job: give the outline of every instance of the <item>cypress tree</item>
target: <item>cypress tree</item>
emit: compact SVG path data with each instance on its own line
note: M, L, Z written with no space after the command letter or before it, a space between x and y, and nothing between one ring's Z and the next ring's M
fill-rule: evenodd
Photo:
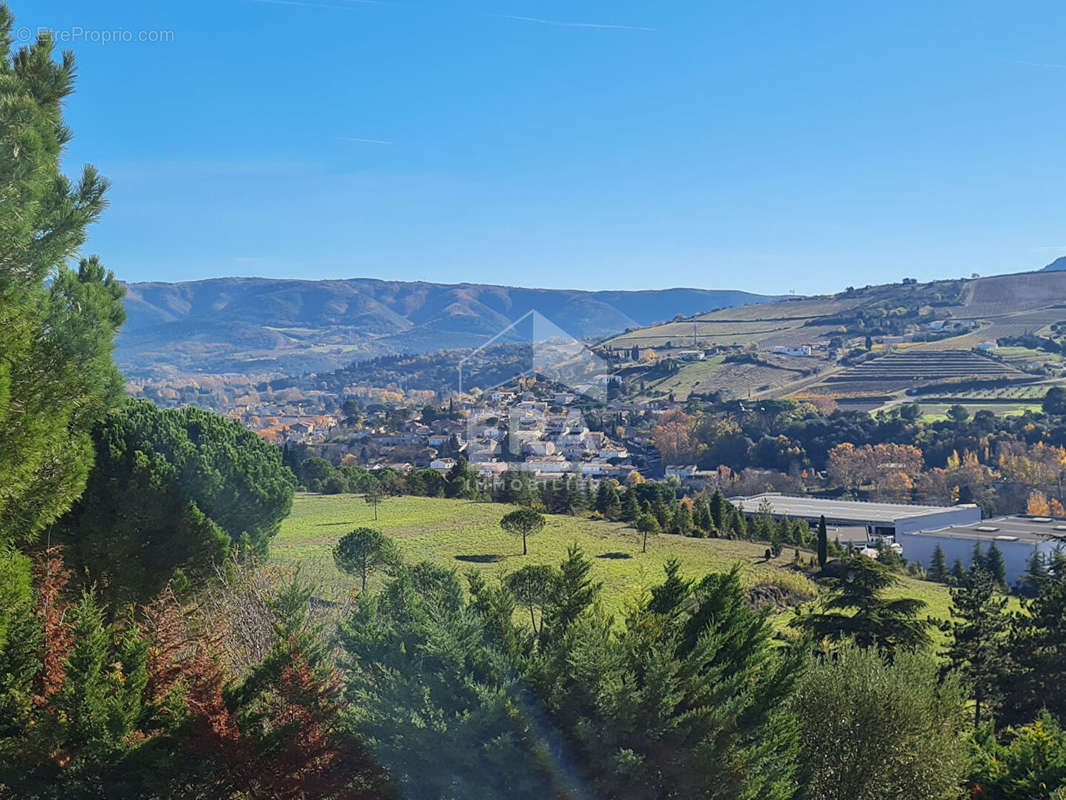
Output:
M734 508L732 515L732 530L736 538L741 539L750 539L750 530L746 519L742 512L738 509Z
M719 531L723 531L727 517L727 511L726 506L729 505L726 501L721 491L717 488L709 500L709 509L713 526Z
M708 500L705 495L701 495L697 499L694 505L694 525L701 531L706 534L711 534L713 531L713 521Z
M576 543L568 547L567 558L560 564L555 585L542 610L541 633L549 640L556 640L562 637L571 624L575 622L585 609L592 605L603 586L602 582L591 580L590 575L593 566Z
M824 567L828 559L828 547L827 526L825 517L820 515L817 531L817 555L819 567Z
M674 522L677 532L686 537L692 533L693 525L693 516L688 503L679 503L678 509Z

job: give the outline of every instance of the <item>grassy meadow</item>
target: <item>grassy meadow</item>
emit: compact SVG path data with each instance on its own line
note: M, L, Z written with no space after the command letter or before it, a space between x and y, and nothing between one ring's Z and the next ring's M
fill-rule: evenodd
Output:
M393 497L380 504L376 523L373 509L358 495L297 494L291 514L271 544L271 562L279 566L301 565L303 572L322 585L323 596L339 598L357 589L356 580L335 570L330 550L340 537L357 526L377 527L395 540L406 562L429 561L464 573L473 569L494 578L533 563L558 564L575 541L592 561L594 578L604 583L603 599L608 610L617 614L623 610L627 601L661 580L664 565L669 558L679 559L687 576L696 577L740 565L745 585L772 583L809 597L816 591L813 582L789 568L794 549L786 547L781 556L768 562L764 561L765 544L715 539L693 539L670 534L648 538L648 553L642 553L639 534L624 524L550 515L545 529L529 540L529 556L521 556L521 540L500 530L498 522L512 507L506 505L417 497ZM946 619L950 598L945 586L904 577L895 594L923 599L928 605L931 616ZM381 576L372 577L370 589L380 586Z

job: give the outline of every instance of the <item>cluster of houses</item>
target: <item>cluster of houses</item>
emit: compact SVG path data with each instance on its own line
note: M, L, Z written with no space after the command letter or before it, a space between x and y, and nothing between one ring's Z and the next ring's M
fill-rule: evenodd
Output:
M290 443L311 443L324 441L332 430L338 426L339 422L335 416L326 414L310 416L277 414L268 418L255 427L260 436L277 444ZM244 422L239 416L230 415L234 418Z
M466 425L465 456L473 469L485 477L501 474L510 469L522 470L544 479L573 475L583 478L625 478L634 468L627 447L611 438L606 432L589 430L580 410L566 407L576 398L572 393L557 393L550 402L528 393L496 391L483 402L470 408Z

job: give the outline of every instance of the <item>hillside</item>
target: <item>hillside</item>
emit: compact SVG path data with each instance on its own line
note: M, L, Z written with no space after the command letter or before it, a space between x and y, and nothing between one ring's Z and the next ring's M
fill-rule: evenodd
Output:
M765 543L659 535L649 540L647 553L641 553L639 535L628 525L566 516L549 515L547 528L529 541L530 556L521 556L521 542L498 528L499 519L512 507L496 504L408 496L393 498L380 505L378 522L361 496L300 494L296 497L291 514L271 544L271 562L281 565L299 564L332 598L347 596L355 586L354 579L337 572L330 551L340 536L357 526L370 524L394 538L405 560L412 564L424 560L464 573L472 569L494 578L529 564L558 564L571 544L577 543L594 563L593 579L604 581L606 606L614 613L621 613L627 603L661 578L663 566L670 558L679 560L686 574L694 577L740 565L744 585L773 584L788 590L798 599L810 597L815 585L790 567L792 551L766 562ZM924 600L935 618L946 619L950 596L943 585L904 577L894 593ZM374 588L382 579L374 577Z
M711 312L627 332L603 341L604 349L618 353L634 348L654 351L658 363L675 352L694 349L735 355L686 364L662 381L645 380L645 397L672 395L681 399L693 392L724 397L822 395L872 408L901 399L906 391L922 391L922 387L978 382L990 392L965 399L998 403L997 411L1020 410L1041 396L1035 386L1031 393L1012 393L1003 387L1060 380L1064 362L1058 340L1066 323L1066 271L1055 270L923 283L913 282L847 289L834 295L785 300ZM898 361L900 352L928 355L927 361ZM810 347L809 353L774 353L775 349ZM950 400L954 393L940 390L941 397ZM1012 408L1006 399L1020 400ZM980 346L981 355L970 352Z
M1066 255L1058 258L1054 261L1043 268L1044 271L1055 271L1066 270Z
M599 338L674 316L767 301L769 297L738 291L681 288L651 291L591 291L532 289L488 285L415 283L362 279L311 281L246 278L222 278L184 283L134 283L127 286L126 308L129 316L117 343L116 360L128 377L164 375L176 372L293 374L335 368L361 358L400 353L419 353L479 345L530 310L537 310L578 338Z

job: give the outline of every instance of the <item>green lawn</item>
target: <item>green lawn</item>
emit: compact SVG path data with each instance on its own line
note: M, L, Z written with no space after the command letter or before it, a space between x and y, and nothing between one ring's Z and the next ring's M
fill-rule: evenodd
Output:
M768 581L806 592L814 591L811 581L786 568L793 551L787 550L773 562L764 562L765 545L725 540L703 540L671 535L650 536L647 553L642 553L638 532L622 524L551 515L544 530L529 540L529 557L521 556L521 540L502 531L498 524L503 515L514 508L506 505L414 497L393 497L379 505L379 520L375 523L372 510L360 496L298 494L292 512L271 544L271 562L280 565L299 564L330 592L345 592L355 588L355 580L336 572L330 550L342 535L356 526L377 527L395 540L408 563L426 560L464 572L474 569L495 577L532 563L559 564L569 545L576 542L593 562L595 578L604 582L604 600L609 609L619 610L627 599L661 580L663 566L670 557L679 559L690 576L726 570L739 562L747 585Z
M637 532L623 524L551 515L544 531L529 540L529 557L521 556L521 540L502 531L497 523L512 507L496 504L414 497L390 498L379 506L379 521L374 521L372 508L359 496L298 494L292 512L271 544L271 561L280 566L300 564L305 573L321 583L325 594L335 596L354 590L355 580L336 571L330 549L343 534L357 526L377 527L394 538L407 562L429 561L464 572L473 569L496 577L530 563L558 564L571 543L577 542L594 564L594 577L604 582L604 603L611 612L620 612L627 601L661 580L663 563L677 557L687 574L696 578L711 571L724 571L739 563L747 586L767 581L807 593L814 592L813 582L787 568L793 551L787 547L780 558L764 562L765 544L713 539L696 539L664 534L649 539L647 554L643 553ZM925 600L933 617L946 619L950 598L945 586L906 577L893 594ZM379 578L372 580L372 587L379 586Z
M999 416L1019 416L1028 411L1039 411L1041 407L1039 403L999 403L993 404L968 401L960 398L958 404L963 405L972 415L982 410L987 410ZM954 404L933 404L921 403L921 418L923 422L934 422L946 420L948 409Z

